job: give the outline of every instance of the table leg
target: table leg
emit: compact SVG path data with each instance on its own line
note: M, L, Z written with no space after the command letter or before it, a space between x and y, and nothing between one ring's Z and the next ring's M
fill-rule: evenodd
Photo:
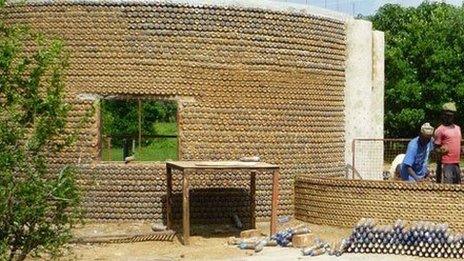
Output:
M271 214L271 218L270 231L271 235L275 234L277 229L277 223L276 225L277 219L278 204L279 188L279 169L276 169L273 174L273 182L272 197Z
M166 207L167 215L166 213L167 223L167 227L168 229L172 229L173 222L172 211L172 171L171 167L167 166L166 168L167 180L167 186L166 203Z
M183 174L183 233L184 245L189 245L190 243L190 215L189 210L190 212L189 203L189 171L185 170Z
M250 187L250 191L251 213L251 225L254 230L256 227L256 171L252 169L251 174Z

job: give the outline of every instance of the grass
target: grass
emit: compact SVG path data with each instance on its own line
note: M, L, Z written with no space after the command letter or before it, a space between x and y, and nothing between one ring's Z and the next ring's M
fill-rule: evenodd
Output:
M135 161L155 161L178 160L178 147L176 138L158 138L151 143L147 146L142 146L139 150L136 146L135 155ZM102 157L104 161L123 161L123 148L111 148L111 154L109 148L104 148L102 152Z
M177 133L177 123L175 122L158 122L153 124L153 127L158 135L176 135Z
M150 161L154 162L159 161L174 160L178 160L178 143L177 138L157 138L155 139L150 139L150 143L142 143L142 147L140 149L136 145L135 154L135 161ZM177 123L173 122L161 122L159 123L155 123L154 126L157 134L162 135L177 135ZM103 148L102 155L102 161L123 161L123 149L118 147L109 149L107 148Z

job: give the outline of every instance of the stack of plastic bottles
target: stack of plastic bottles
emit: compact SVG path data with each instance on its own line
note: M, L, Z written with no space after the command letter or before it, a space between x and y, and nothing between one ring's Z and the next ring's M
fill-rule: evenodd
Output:
M463 258L464 250L464 239L462 234L452 234L449 229L447 224L436 224L429 222L417 222L406 228L405 222L399 220L392 226L376 226L374 219L362 219L355 227L350 237L345 240L344 248L344 252L362 253L374 253L391 254L410 255L422 257L451 258Z
M304 234L308 233L310 232L309 228L305 227L299 227L295 228L289 228L278 232L270 238L275 240L276 241L278 245L285 247L289 245L291 243L293 235Z

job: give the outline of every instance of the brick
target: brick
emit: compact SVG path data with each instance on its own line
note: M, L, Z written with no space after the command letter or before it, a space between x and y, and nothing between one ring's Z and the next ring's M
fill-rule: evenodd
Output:
M306 233L308 234L304 234L294 235L292 238L292 243L293 247L302 248L300 247L305 247L310 245L314 242L315 236L315 235L311 233Z
M257 237L261 236L261 234L258 229L251 229L247 230L241 231L240 236L242 238L246 238Z

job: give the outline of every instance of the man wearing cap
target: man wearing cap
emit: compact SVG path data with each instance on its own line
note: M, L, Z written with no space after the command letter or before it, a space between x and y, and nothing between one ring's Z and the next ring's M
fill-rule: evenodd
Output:
M407 151L401 166L401 172L400 170L401 179L405 181L422 181L427 177L429 173L427 164L430 153L433 149L433 143L432 138L434 130L432 126L428 123L426 123L421 126L420 135L412 140L408 143Z
M441 164L437 163L437 182L455 184L459 184L461 181L459 161L460 163L461 141L461 130L459 126L454 123L454 117L456 110L456 105L452 102L443 104L442 120L442 124L436 129L434 142L436 147L436 151L440 154Z

